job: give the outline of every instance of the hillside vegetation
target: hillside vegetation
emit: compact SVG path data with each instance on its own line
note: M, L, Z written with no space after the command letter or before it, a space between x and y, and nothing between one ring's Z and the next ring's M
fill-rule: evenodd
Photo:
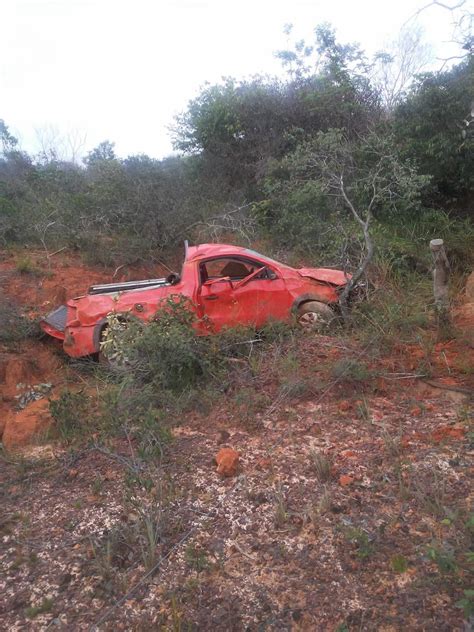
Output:
M371 208L379 251L401 269L412 270L425 264L418 245L432 235L443 233L456 257L467 266L467 235L472 236L472 217L474 161L471 102L474 88L472 56L448 70L418 76L407 89L383 98L390 85L380 85L377 61L369 62L358 46L340 44L329 26L317 27L313 44L296 43L295 49L278 53L287 71L286 78L257 77L240 81L229 78L218 85L206 86L177 119L172 130L177 155L159 161L142 154L119 159L108 139L89 153L82 164L60 161L53 148L46 148L40 155L30 156L19 149L5 122L0 125L0 238L4 244L40 244L48 253L65 246L80 251L92 261L117 266L127 262L159 259L187 238L197 242L226 236L236 241L269 239L273 250L281 250L290 258L298 253L324 263L354 265L361 247L358 228L342 195L333 182L343 174L347 195L363 215L370 203L375 182L375 196Z

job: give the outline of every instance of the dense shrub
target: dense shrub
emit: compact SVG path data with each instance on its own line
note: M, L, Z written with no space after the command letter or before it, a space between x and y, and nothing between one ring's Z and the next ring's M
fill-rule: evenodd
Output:
M147 324L137 320L125 322L118 315L110 314L106 336L102 346L102 353L108 358L115 371L131 379L135 385L152 386L156 393L169 390L176 393L184 392L200 383L224 383L223 379L229 358L243 354L241 343L254 338L255 334L245 329L234 329L211 336L198 335L194 326L197 319L188 299L177 294L165 300L152 322Z
M59 159L55 152L33 157L23 152L5 124L0 118L0 239L1 243L35 244L49 252L64 246L81 251L90 262L116 266L137 261L152 261L187 238L195 241L248 239L247 225L252 227L252 237L265 238L277 247L326 264L357 266L362 252L356 224L348 217L347 208L324 183L320 173L312 167L312 158L323 137L329 139L337 132L351 149L351 160L344 163L356 175L351 186L360 201L369 190L372 180L365 178L373 166L373 138L385 141L387 164L378 174L385 184L398 165L398 184L372 207L380 249L409 268L428 232L446 240L458 267L469 267L468 236L472 235L473 143L471 101L474 77L472 56L447 70L418 77L393 113L382 115L380 94L370 80L370 65L359 45L341 43L328 25L317 26L312 43L297 42L294 49L277 53L288 73L284 78L259 77L238 81L228 77L218 84L204 87L177 119L172 130L175 146L182 154L157 160L145 155L117 157L113 143L106 141L91 151L81 165ZM451 220L464 215L467 235ZM446 222L438 208L447 208L451 215Z
M17 306L0 293L0 342L7 343L13 343L31 337L35 337L40 335L40 330L37 321L33 320L22 314Z

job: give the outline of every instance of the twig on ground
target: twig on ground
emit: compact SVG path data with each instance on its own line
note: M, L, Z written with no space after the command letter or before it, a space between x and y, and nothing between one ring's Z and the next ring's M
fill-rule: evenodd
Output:
M48 256L48 259L63 251L67 249L67 246L65 246L57 250L52 253L50 253L46 256Z

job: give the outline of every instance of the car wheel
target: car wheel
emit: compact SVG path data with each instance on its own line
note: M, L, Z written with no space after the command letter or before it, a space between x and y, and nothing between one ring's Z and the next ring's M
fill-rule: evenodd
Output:
M327 304L316 301L309 301L299 306L297 313L297 322L304 330L317 331L326 328L335 320L336 316L334 312Z

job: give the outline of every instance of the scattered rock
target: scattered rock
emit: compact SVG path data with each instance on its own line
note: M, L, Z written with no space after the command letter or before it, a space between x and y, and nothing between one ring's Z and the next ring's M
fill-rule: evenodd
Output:
M339 411L344 412L346 412L352 409L352 403L347 400L342 400L341 402L340 400L338 407Z
M459 426L443 426L434 431L431 435L433 440L438 443L444 440L451 439L459 440L463 438L466 432L466 428Z
M17 387L18 389L23 388L27 388L24 392L19 395L15 396L15 398L17 401L17 409L21 410L22 409L26 408L27 405L33 401L36 401L45 397L51 392L52 387L52 383L42 383L27 387L22 384L18 384Z
M271 467L271 459L267 457L262 457L257 461L256 465L257 469L264 470L265 470Z
M339 479L339 484L342 486L347 486L353 483L354 479L352 476L348 475L341 475Z
M348 449L341 452L340 455L343 458L353 458L357 457L357 453L352 450Z
M216 455L215 459L217 466L217 473L225 477L230 477L236 474L240 456L238 452L231 448L222 448Z

